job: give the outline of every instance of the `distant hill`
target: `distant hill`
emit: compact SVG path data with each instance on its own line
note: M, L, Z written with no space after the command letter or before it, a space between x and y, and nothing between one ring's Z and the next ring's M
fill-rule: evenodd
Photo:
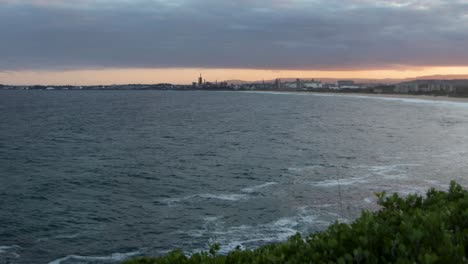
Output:
M460 74L458 75L435 75L423 76L412 78L404 79L407 80L457 80L468 79L468 74Z
M321 81L327 83L335 83L339 80L351 80L357 83L380 84L392 84L409 81L418 80L455 80L468 79L468 74L460 74L456 75L437 75L421 76L409 78L404 78L400 79L394 78L374 79L354 78L299 78L302 80L310 80L312 79ZM264 82L269 83L274 82L274 80L259 80L255 81L233 80L225 80L230 84L260 83L264 81ZM279 78L284 82L291 82L296 80L298 78Z

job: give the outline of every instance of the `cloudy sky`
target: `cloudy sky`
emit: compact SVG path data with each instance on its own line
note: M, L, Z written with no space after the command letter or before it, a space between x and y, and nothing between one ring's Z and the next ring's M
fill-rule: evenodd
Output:
M234 0L0 0L0 83L68 83L73 84L147 82L165 82L190 83L200 71L209 79L256 79L280 77L353 77L390 78L439 73L444 74L468 74L468 1L462 0Z

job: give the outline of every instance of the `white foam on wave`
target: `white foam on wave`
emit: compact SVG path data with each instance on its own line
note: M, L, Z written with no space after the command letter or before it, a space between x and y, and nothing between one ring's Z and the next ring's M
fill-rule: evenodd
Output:
M283 241L298 232L297 228L298 220L293 218L282 218L278 220L267 224L255 226L244 225L227 228L228 229L215 231L210 234L216 236L211 240L221 243L220 253L224 254L233 250L237 247L244 247L248 244L252 243L265 242L263 243Z
M7 254L5 255L9 256L7 255L12 256L16 258L18 258L21 256L16 252L22 248L23 247L16 245L9 245L7 246L0 246L0 255Z
M317 208L327 208L337 206L337 203L332 203L328 204L324 204L312 205L312 207Z
M240 191L248 193L252 193L256 192L261 189L274 185L276 185L279 183L275 182L268 182L263 184L250 187L248 187L244 188Z
M134 256L140 255L141 254L140 250L135 252L123 253L114 253L110 255L106 256L87 256L73 255L69 255L65 257L51 261L49 264L59 264L65 261L97 261L116 262L120 262Z
M318 168L325 167L322 165L311 165L313 166L298 167L294 167L288 168L289 171L300 172L307 172L316 170Z
M389 180L394 179L403 179L407 177L409 167L422 166L419 164L391 164L389 165L363 165L353 166L346 168L347 172L342 175L350 175L347 177L340 177L337 172L330 175L331 179L312 182L312 186L324 187L328 187L352 185L369 183L371 181L385 179ZM306 172L317 169L319 167L326 167L326 165L316 165L300 168L292 168L288 169L300 172ZM354 175L354 177L348 177Z
M326 180L315 182L312 185L320 187L330 187L337 186L350 185L366 183L368 182L367 177L352 177L354 178L350 178L336 179Z
M220 253L225 254L237 248L251 248L252 244L277 242L285 240L299 232L305 232L310 226L321 226L325 227L329 225L330 221L324 221L319 219L319 214L307 207L297 208L298 213L290 217L283 217L269 223L256 225L244 225L225 227L224 222L218 221L219 217L207 219L211 221L205 224L202 230L190 231L185 233L195 237L207 236L211 237L211 243L217 242L221 244ZM207 249L196 249L191 253L199 252Z
M399 186L401 187L397 189L393 192L397 192L396 193L403 196L415 194L422 195L426 194L428 187L426 186Z
M236 202L237 201L246 200L250 198L248 194L257 192L261 189L266 188L270 186L278 184L277 182L266 182L266 183L254 186L244 188L241 190L242 194L217 194L207 193L191 195L183 197L177 198L166 198L161 201L169 205L173 205L173 204L191 200L199 198L206 199L215 199L219 200Z
M216 194L207 193L203 194L199 194L191 195L179 198L167 198L162 200L165 204L171 205L185 201L189 201L197 198L208 199L214 199L228 201L237 201L244 200L248 199L248 195L244 194Z
M421 195L425 195L430 188L440 189L444 190L448 190L450 185L447 183L442 183L438 180L423 180L423 182L422 182L417 185L400 185L399 187L395 192L401 195L417 194ZM425 182L426 184L422 183Z
M216 199L228 201L241 201L239 200L247 199L248 196L243 194L211 194L207 193L209 194L204 194L196 195L199 197L209 199Z
M197 238L203 237L208 231L208 230L212 230L213 226L216 228L219 227L225 223L221 220L223 216L207 216L209 217L204 217L203 219L205 223L202 229L196 229L185 231L187 230L179 230L174 232L174 234L186 234L192 237Z
M301 167L294 167L288 168L289 171L300 172L312 172L318 169L325 168L333 168L336 166L332 164L318 164L314 165Z
M76 234L63 235L59 235L54 237L54 238L63 239L73 239L78 237L82 234L78 233L74 233Z
M207 222L213 222L218 220L222 217L218 216L206 216L208 217L204 217L203 220Z
M21 248L20 246L16 245L10 245L8 246L0 246L0 253L5 253L12 250L17 250Z
M170 206L174 205L174 204L186 201L191 201L197 199L213 199L225 201L235 202L249 199L250 198L249 194L257 192L261 189L266 188L279 183L275 182L267 182L262 184L248 187L241 189L243 190L240 191L244 193L222 193L218 194L210 193L203 193L191 195L186 196L178 198L166 198L161 201L165 203Z
M431 185L431 187L435 187L435 188L448 190L450 186L450 184L448 183L443 183L438 180L432 180L426 179L428 180L423 180L427 183Z
M408 177L406 173L409 166L410 167L420 166L420 164L391 164L389 165L374 165L370 166L364 165L357 166L354 168L363 168L367 170L374 176L380 176L380 178L391 179L400 179Z
M35 241L36 243L41 242L47 241L55 239L72 239L80 237L83 234L79 233L76 233L74 234L58 235L56 236L40 238Z

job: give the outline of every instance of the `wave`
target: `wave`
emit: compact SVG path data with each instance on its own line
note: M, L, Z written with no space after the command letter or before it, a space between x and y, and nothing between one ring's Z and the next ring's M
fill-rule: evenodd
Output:
M106 256L87 256L73 255L69 255L65 257L54 260L48 263L49 264L59 264L65 261L81 261L78 263L83 263L83 261L90 261L88 262L95 261L120 262L124 260L134 256L140 255L141 254L140 250L135 252L123 253L114 253L110 255Z
M397 179L406 178L407 176L406 172L408 167L413 167L420 166L420 164L393 164L389 165L376 165L372 166L362 165L354 167L356 168L361 168L365 169L369 172L374 176L376 175L388 179Z
M288 168L289 171L300 172L304 172L313 171L317 169L317 168L326 167L325 165L313 165L309 166L299 167L294 167Z
M0 253L5 253L11 250L17 250L21 248L20 246L16 245L10 245L8 246L0 246Z
M411 184L399 185L395 192L401 195L417 194L421 195L425 195L427 192L429 188L443 189L448 190L450 185L448 184L450 183L443 183L438 180L424 180L418 184ZM422 183L425 182L426 184Z
M216 242L221 244L220 253L225 254L237 248L252 248L261 244L284 241L297 233L308 233L310 227L319 228L324 228L332 222L320 219L324 214L307 207L297 208L298 214L288 217L283 217L268 223L256 225L244 225L225 227L221 217L213 217L207 218L203 229L197 230L190 230L186 233L194 237L210 237L210 243ZM207 249L195 249L191 253L199 252ZM333 220L337 217L332 213L326 212L329 217L333 215Z
M394 191L394 192L400 195L405 196L415 194L422 195L426 194L427 190L427 186L399 186L401 187L395 190Z
M408 196L406 195L416 194L424 196L429 188L444 189L446 190L449 189L449 184L442 183L438 180L424 180L417 182L407 182L403 181L396 184L391 184L393 185L386 186L378 191L384 191L388 194L396 193L402 196ZM377 205L377 198L374 196L370 196L363 199L364 204Z
M261 189L274 185L279 184L276 182L268 182L263 184L250 187L249 187L244 188L240 191L248 193L253 193Z
M352 166L350 174L355 175L362 175L362 176L346 178L339 178L326 180L318 181L312 183L313 186L326 187L350 185L360 184L367 183L371 181L386 179L404 179L408 177L407 173L408 167L422 166L419 164L391 164L389 165L364 165Z
M367 183L368 182L367 178L369 177L355 177L353 178L336 179L330 180L326 180L315 182L312 185L320 187L327 187L347 185L352 185L356 184Z
M161 201L169 205L173 205L174 203L178 203L186 201L190 201L194 199L200 198L205 199L214 199L226 201L230 201L234 202L249 199L249 195L244 193L253 193L258 191L261 189L274 185L279 184L276 182L268 182L263 184L254 186L248 187L241 189L242 194L216 194L208 193L191 195L179 198L166 198Z
M248 196L244 194L216 194L207 193L203 194L199 194L187 196L179 198L166 198L161 201L169 205L173 205L174 203L178 203L186 201L189 201L197 198L208 199L214 199L228 201L238 201L248 199Z
M207 193L209 194L205 194L195 195L202 198L211 199L216 199L230 201L237 201L242 200L247 198L249 196L242 194L211 194Z
M433 187L444 189L448 190L450 186L450 184L448 183L443 183L438 180L432 180L426 179L428 180L423 180L427 183Z
M14 258L18 258L21 256L16 252L22 248L23 247L16 245L9 245L7 246L0 246L0 255L2 255L13 256Z
M63 235L59 235L50 237L38 238L35 242L35 243L47 241L55 239L72 239L80 237L83 234L79 233L74 233L76 234Z

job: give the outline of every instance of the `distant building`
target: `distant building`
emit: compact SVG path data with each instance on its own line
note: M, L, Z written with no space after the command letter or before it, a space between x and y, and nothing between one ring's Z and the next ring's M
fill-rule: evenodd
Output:
M337 81L337 86L340 88L346 86L356 86L354 81L350 80L341 80Z
M221 82L219 84L220 87L227 88L228 87L228 83L225 81Z
M275 86L274 84L275 89L280 90L282 88L281 81L278 77L276 80L275 78Z
M316 81L313 79L309 80L305 80L297 79L295 81L285 82L280 84L281 89L286 90L298 90L298 91L315 89L322 88L323 88L322 84L320 81Z
M302 83L300 79L298 79L300 78L296 79L296 88L297 90L301 90L303 87L302 88Z
M198 86L202 86L203 84L203 79L201 73L198 79Z
M459 96L468 96L468 80L454 80L450 82L450 86L451 85L448 91L450 93Z
M379 86L372 87L371 90L374 93L385 93L389 94L390 93L394 93L395 87L395 85L377 85Z
M397 84L394 91L397 93L454 93L456 90L456 86L464 85L468 85L468 82L463 80L417 80L413 81L405 82Z
M314 89L318 89L323 88L323 86L322 82L318 81L316 81L312 79L313 80L308 81L304 81L302 84L303 88L307 90Z
M395 90L396 93L401 93L406 94L411 92L415 92L417 89L417 84L413 83L401 83L396 85Z
M358 85L346 85L344 86L340 86L339 89L342 90L346 90L344 89L350 90L357 89L361 89L362 87Z
M468 96L468 83L463 84L459 83L461 84L455 84L453 88L453 93L458 96Z
M281 86L283 90L296 90L297 86L297 83L295 82L286 82L281 85Z

